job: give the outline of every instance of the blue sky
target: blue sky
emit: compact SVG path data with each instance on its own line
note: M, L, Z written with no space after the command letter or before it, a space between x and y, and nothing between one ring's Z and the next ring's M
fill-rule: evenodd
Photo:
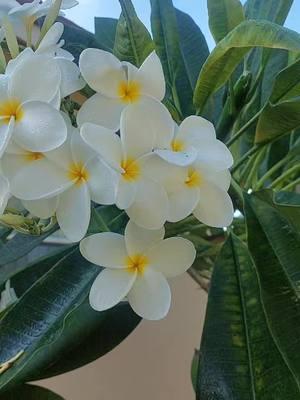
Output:
M80 5L67 12L67 17L71 19L75 22L93 32L94 26L94 16L113 17L118 18L120 12L120 8L118 0L79 0ZM206 4L207 0L173 0L174 5L178 8L192 16L195 21L200 27L207 39L210 48L214 47L214 42L209 31L208 24L207 9ZM146 26L150 27L150 0L133 0L137 13ZM295 0L289 16L286 23L286 26L295 30L300 31L300 21L299 17L300 13L300 0ZM245 0L241 1L245 4Z

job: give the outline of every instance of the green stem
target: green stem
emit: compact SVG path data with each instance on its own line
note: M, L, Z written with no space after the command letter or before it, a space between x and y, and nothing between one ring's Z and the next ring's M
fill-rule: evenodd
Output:
M291 175L297 171L299 170L300 172L300 165L298 164L296 165L295 165L286 171L279 177L274 181L273 182L270 187L272 188L276 188L279 185L286 179Z
M292 182L287 185L280 190L284 191L287 191L293 188L295 185L300 184L300 176L299 178Z
M257 152L261 147L261 145L255 145L238 160L232 168L231 171L231 173L234 173L246 160Z
M257 113L239 130L229 139L227 143L226 142L227 147L229 147L239 139L245 131L255 123L259 117L263 110L262 108L258 113Z
M260 179L255 187L255 190L260 190L263 186L266 181L279 169L285 165L287 161L287 157L285 157L270 168L270 170L265 173Z
M262 160L265 155L266 151L266 148L262 148L260 152L254 157L255 159L253 165L247 178L245 184L245 188L247 189L252 186L254 176L257 174L258 170Z

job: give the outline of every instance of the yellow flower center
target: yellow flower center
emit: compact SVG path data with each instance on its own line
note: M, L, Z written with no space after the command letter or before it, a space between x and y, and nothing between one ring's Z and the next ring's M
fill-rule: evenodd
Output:
M82 184L86 183L89 179L89 171L85 168L83 164L81 163L75 164L77 163L72 163L69 168L68 173L68 177L71 181L75 181L75 184L79 186Z
M127 271L132 273L135 272L142 275L144 272L149 263L149 261L147 257L141 254L136 254L134 255L126 258L126 265Z
M171 144L171 147L174 152L179 152L183 151L185 147L184 142L178 139L174 139Z
M122 102L127 103L133 103L139 100L141 94L140 91L140 85L138 82L134 81L121 81L119 85L118 92L118 94Z
M201 186L203 179L200 173L197 171L191 168L188 171L188 175L185 181L185 183L188 187L192 188Z
M9 99L4 101L0 102L0 122L6 124L8 124L11 118L14 117L16 122L19 122L22 118L24 114L20 101L16 99Z
M26 151L25 157L26 161L31 162L43 159L45 157L43 153L39 152L32 152L28 151L27 153Z
M124 172L122 174L123 178L127 181L134 181L138 179L140 175L140 167L138 163L135 160L129 159L125 160L124 159L121 163L121 168L122 168Z

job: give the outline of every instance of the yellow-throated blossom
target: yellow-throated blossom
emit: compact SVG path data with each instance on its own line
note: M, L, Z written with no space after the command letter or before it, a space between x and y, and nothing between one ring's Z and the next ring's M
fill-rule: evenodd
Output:
M91 262L105 268L94 281L89 296L91 306L99 312L110 308L126 298L133 309L139 316L151 320L157 320L166 316L170 307L171 299L171 291L166 278L172 278L185 272L193 264L196 254L195 248L192 243L185 239L178 237L169 238L164 240L164 228L157 230L146 230L139 227L130 220L125 230L125 236L110 232L96 234L83 239L80 244L80 249L83 256Z
M97 49L87 49L82 52L79 62L80 69L83 77L90 87L97 92L84 103L78 114L78 124L81 125L86 122L94 123L116 131L119 128L121 111L127 106L131 104L136 104L146 98L151 102L156 100L161 101L165 94L165 82L162 67L159 59L155 52L152 52L146 59L139 69L127 62L120 62L115 56L108 52Z
M79 131L68 122L68 137L65 143L57 149L49 152L33 152L14 143L10 145L2 160L2 168L5 175L9 180L11 193L16 197L22 200L25 208L35 215L41 218L47 218L55 214L59 225L66 237L70 240L75 242L81 240L86 233L90 219L91 200L101 204L110 204L114 202L115 192L107 190L106 181L111 182L111 171L99 159L96 154L83 141L80 136Z
M66 125L60 113L56 108L58 106L56 98L61 82L61 72L57 64L51 57L44 55L36 55L32 58L30 49L26 49L15 59L10 61L7 66L5 74L0 74L0 154L1 156L12 138L20 145L32 151L48 151L58 147L65 141L67 134L67 130Z
M158 102L153 102L149 109L149 102L145 99L124 109L121 116L120 136L105 128L94 124L87 123L82 126L81 131L82 137L94 150L98 152L103 160L115 172L115 179L108 184L115 186L116 194L115 202L118 207L125 210L130 218L138 225L148 229L158 229L164 224L168 216L168 201L166 192L158 181L157 176L148 173L147 166L149 159L154 158L153 163L159 158L152 151L158 146L165 146L170 139L167 129L164 133L157 128L162 124L161 119L168 118L168 113L164 106ZM160 136L155 135L159 130Z

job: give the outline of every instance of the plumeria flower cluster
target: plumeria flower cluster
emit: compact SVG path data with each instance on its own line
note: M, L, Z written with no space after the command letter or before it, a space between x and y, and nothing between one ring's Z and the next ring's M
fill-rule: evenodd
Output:
M80 242L81 255L91 262L103 268L91 288L90 303L95 310L103 311L126 299L137 314L151 320L163 318L169 310L171 297L167 280L184 272L193 264L197 252L189 240L178 237L164 239L166 222L178 222L192 214L201 222L213 227L224 227L230 225L233 217L233 205L227 192L230 184L229 169L233 162L231 154L225 145L217 139L213 125L202 117L189 115L178 127L162 102L165 96L165 81L161 63L155 51L150 54L139 68L127 62L122 62L109 52L97 49L86 49L81 54L78 67L74 62L72 55L63 49L63 24L55 23L34 48L27 47L15 58L9 61L5 71L0 77L0 213L4 211L10 195L20 200L25 209L38 218L45 219L55 216L60 228L70 242ZM124 235L106 232L85 237L90 223L92 203L116 206L130 217ZM77 111L76 122L60 107L65 98L82 89L87 84L95 92ZM34 1L18 8L25 15L37 18L48 10L53 1ZM77 2L64 0L64 7L71 7ZM15 6L8 14L17 15Z

